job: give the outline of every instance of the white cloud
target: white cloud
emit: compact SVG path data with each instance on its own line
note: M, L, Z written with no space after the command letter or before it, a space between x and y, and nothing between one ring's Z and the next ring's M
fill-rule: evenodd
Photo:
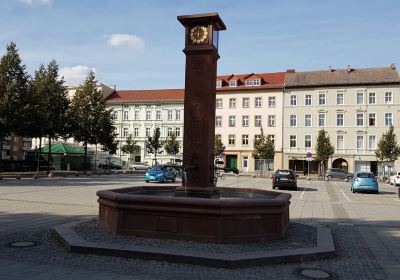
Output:
M71 86L77 86L83 83L86 77L90 70L96 71L95 68L89 68L88 66L82 65L76 65L78 66L69 67L65 67L61 69L60 70L60 76L63 77L66 82L66 85Z
M52 0L18 0L21 2L25 4L31 5L35 4L39 4L50 5Z
M124 46L130 46L137 49L143 49L145 45L145 43L143 39L135 35L125 34L113 34L108 38L108 43L112 46L117 46L115 47Z

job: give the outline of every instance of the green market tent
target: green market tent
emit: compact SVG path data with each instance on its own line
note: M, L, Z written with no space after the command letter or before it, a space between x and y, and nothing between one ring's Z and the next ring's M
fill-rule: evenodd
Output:
M84 164L84 151L83 147L79 147L64 143L56 143L51 145L51 156L52 160L51 163L52 167L56 170L83 170ZM40 149L43 159L47 159L47 155L49 152L49 147L48 145ZM90 164L91 160L91 156L87 156L87 163Z
M64 143L57 143L51 145L51 153L54 154L79 154L84 155L84 150L82 147L78 147L74 146ZM41 153L49 153L49 146L44 146L46 147L41 148Z

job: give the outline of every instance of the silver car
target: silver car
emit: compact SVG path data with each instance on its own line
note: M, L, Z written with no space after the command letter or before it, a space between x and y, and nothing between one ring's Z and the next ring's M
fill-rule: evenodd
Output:
M129 167L131 168L129 169L136 170L147 170L151 167L146 164L147 163L141 162L135 162L131 163Z
M327 179L330 180L334 178L344 179L351 180L353 177L355 175L345 170L337 168L329 168L326 174Z

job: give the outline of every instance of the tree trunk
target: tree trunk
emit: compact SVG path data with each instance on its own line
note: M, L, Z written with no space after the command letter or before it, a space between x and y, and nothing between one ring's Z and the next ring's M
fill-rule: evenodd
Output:
M4 136L0 136L0 172L2 172L3 166L3 160L2 156L3 148L4 140Z
M87 143L85 140L84 145L84 171L86 174L87 160Z
M40 166L41 150L42 139L40 136L39 141L39 149L38 153L37 166L37 172L41 171L40 170Z
M50 172L51 155L51 137L47 138L49 139L48 143L49 147L48 156L47 162L48 160L47 170L47 174L51 173Z

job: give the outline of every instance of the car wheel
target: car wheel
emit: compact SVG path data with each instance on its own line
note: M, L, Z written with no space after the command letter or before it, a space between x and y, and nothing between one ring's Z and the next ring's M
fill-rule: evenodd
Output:
M353 187L352 189L352 193L356 193L356 191Z
M273 186L272 189L275 189L277 187Z
M172 180L172 182L175 182L176 181L176 177L173 177Z
M375 194L379 194L379 191L377 190L376 189Z
M148 183L150 182L146 180L146 183Z
M327 178L328 181L332 180L332 176L328 175Z

